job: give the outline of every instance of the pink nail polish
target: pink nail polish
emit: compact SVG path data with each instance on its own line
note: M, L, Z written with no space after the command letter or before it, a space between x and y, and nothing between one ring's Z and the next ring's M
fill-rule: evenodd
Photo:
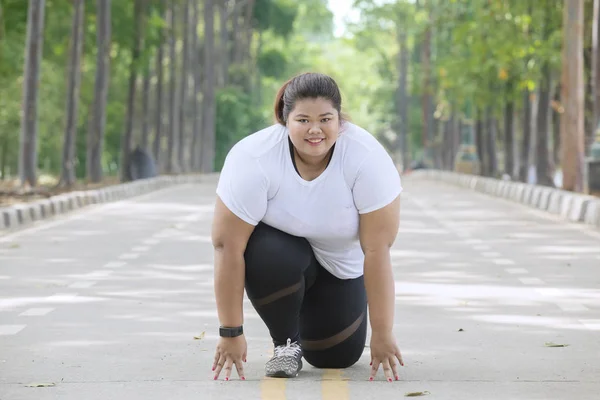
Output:
M247 378L243 377L240 379L244 380Z
M216 377L215 375L214 380L217 380L217 376Z
M387 381L392 382L392 379L390 378L387 379L389 380Z
M372 381L373 381L373 377L370 377L369 380Z
M225 380L228 381L229 379L229 377L226 377Z

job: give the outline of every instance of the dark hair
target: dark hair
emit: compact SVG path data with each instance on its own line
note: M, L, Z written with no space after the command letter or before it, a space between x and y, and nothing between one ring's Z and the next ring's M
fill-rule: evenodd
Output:
M289 80L280 88L276 96L274 108L275 118L278 123L285 125L289 115L295 105L296 101L309 98L323 98L331 101L333 106L338 112L340 120L345 119L341 111L342 102L340 90L334 79L326 75L317 73L304 73Z

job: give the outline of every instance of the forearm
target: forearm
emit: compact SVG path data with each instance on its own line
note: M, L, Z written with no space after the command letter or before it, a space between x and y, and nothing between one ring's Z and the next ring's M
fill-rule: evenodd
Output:
M387 333L392 331L394 322L395 304L395 287L390 258L389 249L386 248L378 251L370 251L366 252L365 257L364 274L365 284L369 306L370 321L373 332Z
M245 262L242 252L227 251L226 249L219 249L215 251L215 270L214 287L219 321L222 326L232 327L236 327L243 324L243 301L245 274Z

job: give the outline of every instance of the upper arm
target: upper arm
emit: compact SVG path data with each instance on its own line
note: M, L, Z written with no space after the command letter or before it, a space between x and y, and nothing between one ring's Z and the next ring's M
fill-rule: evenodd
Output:
M243 251L254 228L262 219L266 213L267 203L268 181L260 166L256 160L244 154L241 150L234 147L228 155L221 172L217 189L217 199L215 208L212 232L212 237L214 248L231 247Z
M360 215L359 228L359 237L363 250L388 249L393 243L397 234L399 223L401 183L399 174L392 160L382 146L378 146L369 153L363 162L359 170L352 190L355 204Z
M400 214L400 196L397 196L391 203L377 210L360 215L359 226L359 237L361 246L364 253L382 251L387 251L393 244L398 233Z

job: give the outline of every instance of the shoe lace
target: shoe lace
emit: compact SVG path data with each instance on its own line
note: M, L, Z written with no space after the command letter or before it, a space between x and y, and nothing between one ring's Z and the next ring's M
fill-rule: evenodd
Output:
M275 347L274 352L276 357L288 356L297 357L301 350L300 345L296 342L291 343L291 339L287 338L287 344L284 346L282 345Z

